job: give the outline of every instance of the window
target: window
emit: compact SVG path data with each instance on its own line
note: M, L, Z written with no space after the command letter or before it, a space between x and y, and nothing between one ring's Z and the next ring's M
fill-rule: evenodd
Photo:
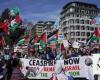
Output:
M80 23L83 24L84 24L84 20L80 20Z
M65 22L64 20L63 25L66 25L66 21Z
M87 9L86 13L89 14L89 11Z
M89 11L90 15L92 12L93 11Z
M81 32L81 36L85 36L85 32Z
M73 24L74 22L74 20L72 19L70 19L70 24Z
M74 14L70 14L70 17L74 17Z
M86 25L86 30L90 30L88 25L87 27Z
M94 28L92 27L89 29L92 31L94 31Z
M74 26L70 26L70 29L73 30L74 30Z
M89 20L84 21L87 23L85 24L89 24Z
M93 11L93 14L95 14L95 11Z
M90 36L90 32L86 32L88 33L85 35Z
M81 14L80 17L80 18L84 18L86 16Z
M76 36L80 36L80 32L76 32Z
M86 11L82 10L81 9L81 13L84 13Z
M71 32L71 36L75 36L75 32Z
M78 38L78 41L80 41L80 38Z
M76 17L79 17L79 14L77 14Z
M68 21L66 21L66 26L68 23Z
M76 30L80 30L80 26L77 25L76 28Z
M75 23L79 23L79 19L77 19L76 18Z
M69 12L73 12L74 10L74 8L71 8L70 7Z
M85 39L86 38L82 38L81 41L84 41Z
M79 9L76 9L75 12L78 13L79 11Z
M81 26L81 30L85 30L85 26Z

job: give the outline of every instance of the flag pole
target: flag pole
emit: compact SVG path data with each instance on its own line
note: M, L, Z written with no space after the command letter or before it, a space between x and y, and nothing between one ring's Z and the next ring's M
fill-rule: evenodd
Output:
M45 29L46 37L46 48L47 46L47 31Z

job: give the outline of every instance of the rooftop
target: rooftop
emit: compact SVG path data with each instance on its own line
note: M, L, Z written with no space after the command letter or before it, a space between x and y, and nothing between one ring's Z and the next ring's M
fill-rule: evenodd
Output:
M87 5L92 6L96 8L98 7L94 4L82 2L76 1L72 2L70 2L66 4L63 8L64 9L68 6L73 3L77 3L85 5Z

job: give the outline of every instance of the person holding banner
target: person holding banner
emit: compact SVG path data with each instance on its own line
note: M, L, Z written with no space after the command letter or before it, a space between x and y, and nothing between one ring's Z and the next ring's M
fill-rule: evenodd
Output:
M53 55L52 51L50 47L47 47L46 52L46 59L49 60L54 60L55 58L54 53Z
M58 79L55 73L53 73L51 78L49 79L52 80L58 80Z
M57 48L57 54L55 59L58 60L63 60L64 58L64 54L61 53L61 49L59 48Z
M57 62L56 60L55 68L55 72L58 79L59 80L68 80L68 76L67 78L63 68L63 66L62 62L63 64L62 60L58 60Z

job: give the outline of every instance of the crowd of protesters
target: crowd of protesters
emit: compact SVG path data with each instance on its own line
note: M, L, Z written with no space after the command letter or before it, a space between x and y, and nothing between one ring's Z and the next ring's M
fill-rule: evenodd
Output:
M30 52L29 53L27 57L28 58L34 58L32 59L36 58L46 60L60 60L67 59L72 57L85 56L92 55L94 53L100 53L100 48L95 48L85 47L75 48L71 47L64 49L59 48L53 49L52 49L49 47L47 47L44 51L40 52L34 52L36 51Z
M20 78L24 78L24 76L22 77L21 75L24 75L21 73L20 67L21 67L21 64L19 63L20 61L19 62L18 55L16 55L15 53L10 53L6 51L6 52L3 53L0 53L0 80L25 80ZM21 76L21 77L20 76ZM19 79L18 78L19 78Z
M34 59L51 60L60 60L67 59L72 57L85 56L92 55L94 53L100 53L100 47L98 48L91 48L86 46L77 48L75 48L71 46L69 48L63 49L62 49L59 47L55 49L51 49L50 47L45 48L43 51L36 50L38 51L31 51L27 53L29 54L20 54L22 53L18 51L16 52L10 52L6 50L6 51L0 53L0 80L27 80L26 78L22 73L20 67L21 69L21 64L19 60L19 58L23 58Z

